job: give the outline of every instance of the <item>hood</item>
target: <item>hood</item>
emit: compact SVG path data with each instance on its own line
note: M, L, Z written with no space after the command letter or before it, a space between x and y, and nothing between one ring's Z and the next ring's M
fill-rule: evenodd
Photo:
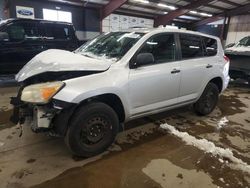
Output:
M240 46L232 46L234 47L227 48L225 51L226 54L233 55L241 55L250 56L250 47Z
M112 62L111 62L107 60L101 60L87 57L82 55L67 51L63 50L59 50L51 49L53 50L48 50L41 53L36 56L25 65L16 76L16 81L21 82L31 77L42 73L49 72L75 71L103 71L107 70L110 66Z

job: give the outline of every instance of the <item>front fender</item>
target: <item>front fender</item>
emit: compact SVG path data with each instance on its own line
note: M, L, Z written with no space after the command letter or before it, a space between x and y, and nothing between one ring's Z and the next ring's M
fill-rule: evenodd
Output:
M126 118L129 113L127 95L128 97L128 90L126 76L123 77L119 76L115 76L116 79L110 77L111 74L105 72L103 73L98 74L82 77L76 78L64 81L65 83L65 87L52 98L55 99L71 103L80 104L81 102L90 98L96 97L100 95L109 94L113 94L117 96L121 101L123 105ZM119 71L117 71L117 74L119 74Z

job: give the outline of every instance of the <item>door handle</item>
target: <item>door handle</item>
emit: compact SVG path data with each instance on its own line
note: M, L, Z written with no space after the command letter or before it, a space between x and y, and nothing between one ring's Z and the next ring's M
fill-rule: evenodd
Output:
M172 74L180 73L180 70L175 69L171 71L171 75Z
M208 68L212 68L214 66L209 64L205 67Z

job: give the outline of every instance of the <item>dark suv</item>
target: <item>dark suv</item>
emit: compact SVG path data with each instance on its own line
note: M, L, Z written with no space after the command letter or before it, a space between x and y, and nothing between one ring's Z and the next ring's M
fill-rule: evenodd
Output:
M61 22L48 21L44 20L18 19L8 19L0 22L0 74L14 74L18 72L21 68L37 54L48 49L62 49L70 51L77 49L80 44L75 34L75 29L71 23Z

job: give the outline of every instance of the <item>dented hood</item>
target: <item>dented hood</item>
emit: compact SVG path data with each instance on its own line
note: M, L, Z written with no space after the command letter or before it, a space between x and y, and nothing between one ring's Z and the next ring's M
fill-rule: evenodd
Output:
M30 77L46 72L50 72L71 71L103 71L107 70L110 66L112 62L111 62L107 60L103 60L87 57L80 54L75 53L63 50L59 50L51 49L53 50L48 50L41 53L36 56L25 65L16 76L16 80L19 82L23 81Z

